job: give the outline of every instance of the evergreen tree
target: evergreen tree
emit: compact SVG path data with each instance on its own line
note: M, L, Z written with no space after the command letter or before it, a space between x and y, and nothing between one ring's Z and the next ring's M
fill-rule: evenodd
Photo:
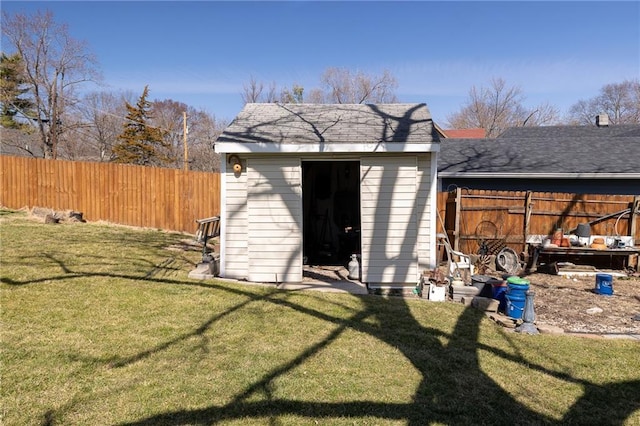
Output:
M15 54L8 56L3 52L0 57L0 126L7 128L20 129L28 127L27 123L16 121L16 115L21 115L27 120L33 112L33 102L25 96L29 91L25 86L25 81L23 77L23 62L19 54Z
M147 124L152 117L150 116L151 104L147 99L148 95L148 86L145 86L144 90L135 107L126 102L126 107L128 112L124 126L124 130L122 134L117 137L121 141L113 147L114 162L147 166L165 166L173 161L171 150L171 145L164 140L165 132L161 129Z

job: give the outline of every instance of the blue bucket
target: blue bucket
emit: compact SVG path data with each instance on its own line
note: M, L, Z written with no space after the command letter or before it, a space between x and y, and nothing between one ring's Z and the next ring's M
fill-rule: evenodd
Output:
M529 281L525 279L515 276L507 278L506 305L506 315L514 319L518 319L522 318L526 299L526 293L529 288Z
M526 298L526 294L506 294L506 309L505 314L509 317L513 319L518 319L522 318L525 306Z
M611 274L596 274L596 280L595 293L603 295L613 295L613 283L612 285L613 277Z
M495 279L491 280L492 298L499 301L499 305L498 310L500 312L505 312L506 306L506 301L505 296L507 287L503 280Z

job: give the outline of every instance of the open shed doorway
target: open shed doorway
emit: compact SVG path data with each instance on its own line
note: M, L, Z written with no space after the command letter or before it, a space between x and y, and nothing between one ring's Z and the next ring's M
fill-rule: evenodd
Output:
M352 254L360 254L360 161L302 161L303 226L303 257L305 266L347 266Z

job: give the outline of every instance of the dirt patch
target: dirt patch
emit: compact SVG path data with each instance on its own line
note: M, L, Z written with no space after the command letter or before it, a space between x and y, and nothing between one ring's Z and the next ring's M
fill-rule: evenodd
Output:
M595 292L596 280L595 276L565 276L536 273L525 277L530 283L530 290L534 292L534 308L536 316L536 323L560 327L567 332L582 333L627 333L640 334L640 277L613 277L613 295L603 295Z
M635 276L613 277L612 285L613 295L596 294L595 290L596 276L566 276L541 273L534 273L524 277L530 284L529 290L534 292L534 309L536 316L536 324L554 326L571 333L589 333L640 334L640 277ZM319 280L328 282L346 278L346 267L315 267L305 271L305 280ZM485 275L500 278L500 274L493 271ZM416 297L407 290L405 297ZM620 271L604 271L621 274L627 275ZM447 268L440 268L441 273ZM448 303L457 303L450 300Z

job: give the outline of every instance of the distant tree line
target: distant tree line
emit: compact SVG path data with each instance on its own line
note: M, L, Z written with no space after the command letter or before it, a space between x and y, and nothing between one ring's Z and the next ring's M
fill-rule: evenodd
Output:
M20 14L11 16L2 12L2 34L15 50L11 53L2 51L0 58L0 124L2 128L2 151L42 158L96 161L109 161L177 168L185 167L184 155L187 151L189 170L219 171L220 157L213 151L212 145L227 123L206 112L172 100L148 100L150 90L146 86L136 103L132 94L97 91L80 94L79 88L102 83L96 60L83 43L70 37L66 26L56 23L51 12L38 12L31 16ZM188 150L184 149L185 140ZM185 138L185 126L188 134Z
M96 60L84 43L69 37L67 26L56 23L51 12L38 12L32 16L17 14L12 16L2 12L2 34L13 48L13 52L0 52L0 124L2 132L2 151L37 157L116 162L162 167L188 167L193 170L219 171L220 157L212 150L213 143L228 123L208 113L169 99L149 101L150 88L146 85L136 102L133 94L97 91L79 96L81 86L101 83ZM607 113L612 124L640 124L640 83L637 79L604 85L596 97L577 101L562 119L556 107L546 103L527 108L521 87L509 85L503 78L493 78L487 87L471 87L466 100L457 112L451 113L443 124L449 129L484 128L488 137L495 137L509 127L561 124L594 124L595 115ZM288 87L278 88L275 83L266 84L251 77L242 89L241 96L244 103L264 102L334 104L391 103L399 102L396 92L398 85L396 78L387 70L378 75L342 68L328 67L319 78L319 87L307 89L295 83Z

